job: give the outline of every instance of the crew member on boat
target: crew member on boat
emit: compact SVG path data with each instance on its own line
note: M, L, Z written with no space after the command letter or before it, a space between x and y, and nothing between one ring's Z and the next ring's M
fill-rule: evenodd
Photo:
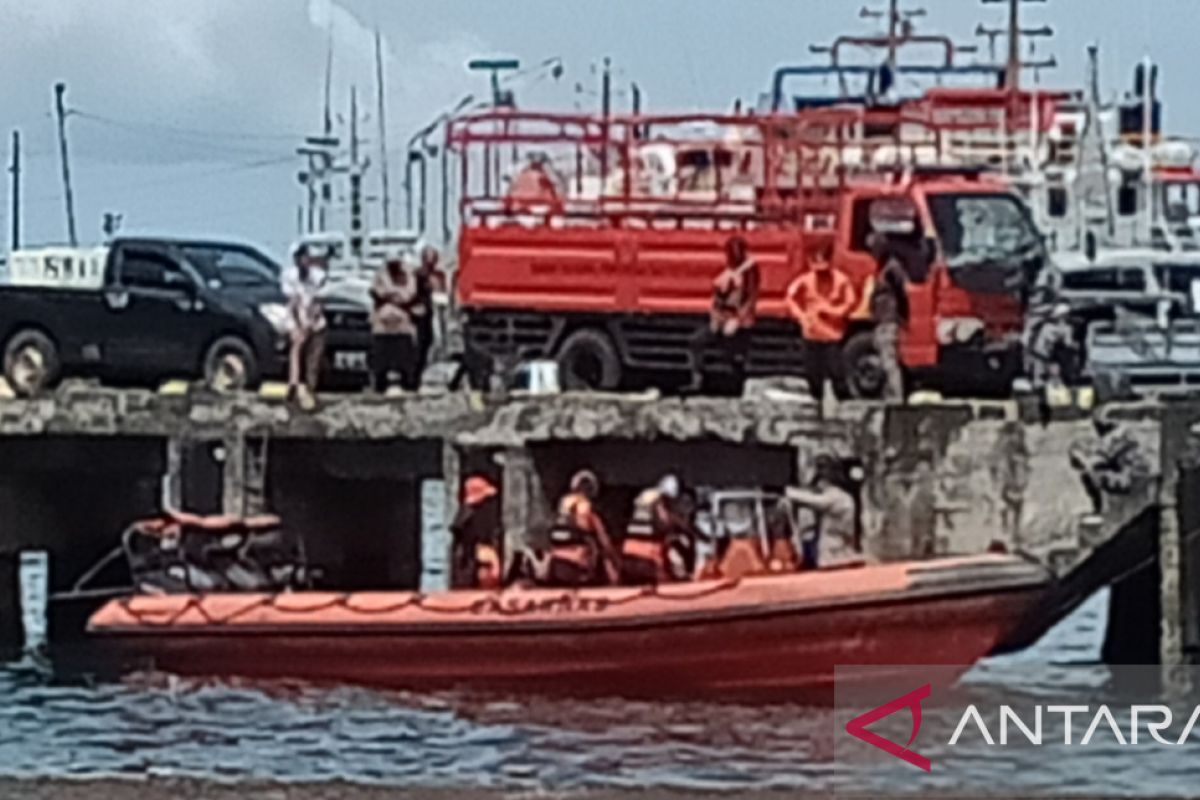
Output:
M616 584L619 578L618 555L603 521L594 508L594 503L599 494L600 485L597 476L591 470L581 470L572 477L568 493L561 498L555 520L550 532L550 546L540 582L555 586L578 586Z
M692 353L692 380L688 390L699 390L703 383L704 354L711 342L718 342L727 355L735 371L744 375L749 347L749 333L755 322L761 279L760 267L750 255L746 240L741 236L732 236L726 243L726 266L714 281L709 327L696 338Z
M843 470L836 459L826 453L816 458L815 470L816 476L811 488L788 487L786 496L815 515L815 524L810 535L802 539L805 567L829 568L861 562L862 558L856 542L856 502L844 486Z
M500 585L502 574L502 529L499 493L495 485L486 477L477 475L469 477L464 483L461 507L450 527L452 542L452 555L450 569L450 588L495 588Z
M622 545L621 578L625 584L654 584L671 580L674 576L668 558L668 544L684 532L685 522L676 505L681 496L681 486L678 478L671 473L662 477L657 484L642 491L635 499L631 516Z

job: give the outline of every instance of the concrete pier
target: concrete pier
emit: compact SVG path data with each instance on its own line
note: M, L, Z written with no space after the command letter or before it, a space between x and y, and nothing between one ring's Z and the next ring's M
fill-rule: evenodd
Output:
M446 521L455 513L459 481L472 474L486 474L501 488L506 535L512 546L545 530L553 505L575 469L595 469L605 486L600 508L615 528L622 525L635 492L672 470L687 484L708 487L781 487L809 481L815 455L829 453L857 467L864 548L871 557L886 560L985 550L992 546L1022 552L1052 568L1061 579L1045 618L1065 613L1098 587L1120 580L1128 590L1146 570L1157 570L1155 604L1145 602L1144 591L1113 591L1128 626L1149 621L1160 629L1156 650L1165 664L1180 664L1194 658L1200 637L1194 576L1200 573L1190 531L1200 527L1199 463L1189 427L1200 420L1200 404L1140 404L1111 410L1152 467L1129 489L1106 499L1105 514L1098 518L1070 460L1071 449L1098 436L1086 414L1077 413L1043 427L1023 418L1019 403L947 403L902 407L846 403L824 420L804 397L766 392L739 399L589 394L498 398L452 393L400 397L324 396L312 413L254 395L162 394L70 384L43 398L0 401L0 565L27 546L48 550L56 566L54 590L62 590L111 547L127 522L167 504L203 512L278 513L335 585L351 588L417 587L421 576L421 482L444 478ZM8 620L5 596L8 571L0 568L0 619Z

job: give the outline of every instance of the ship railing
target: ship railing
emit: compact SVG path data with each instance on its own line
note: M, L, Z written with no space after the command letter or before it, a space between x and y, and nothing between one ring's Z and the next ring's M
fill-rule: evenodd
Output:
M856 185L894 181L897 170L949 165L942 130L921 120L908 120L895 111L850 106L762 116L696 114L600 117L492 110L448 123L446 147L457 155L460 216L465 224L502 225L504 220L552 226L581 225L590 217L597 226L640 217L646 225L671 215L682 223L707 217L717 223L746 216L770 224L789 219L795 222L813 210L835 210L838 196Z

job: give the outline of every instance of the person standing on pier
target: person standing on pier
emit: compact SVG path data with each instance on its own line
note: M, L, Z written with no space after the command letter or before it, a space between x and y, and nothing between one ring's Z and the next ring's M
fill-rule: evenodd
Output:
M856 303L856 293L848 277L833 268L828 247L821 247L812 254L809 268L797 277L788 288L786 296L787 309L800 326L805 343L805 364L810 391L819 408L823 406L826 384L832 382L836 396L843 398L846 394L841 345L847 327L849 316Z
M433 344L435 324L434 313L434 296L435 292L444 290L442 274L438 271L439 255L437 249L427 244L421 251L420 266L415 276L416 286L416 296L413 311L416 333L416 381L418 386L428 364L430 350Z
M417 328L414 323L415 307L418 303L416 278L407 271L399 252L387 256L384 264L377 272L370 289L373 306L371 317L372 341L371 368L373 390L380 393L386 392L393 374L399 374L401 387L407 391L415 390L419 385L417 342Z
M740 378L744 376L749 352L749 333L754 324L761 282L760 268L750 255L746 239L736 234L726 241L726 266L714 281L712 303L708 328L701 331L692 348L692 381L685 391L698 391L703 385L704 354L712 342L716 341L727 355L736 375Z
M906 287L908 280L908 275L901 260L901 254L882 236L874 234L870 244L879 267L879 272L871 294L871 311L874 324L874 341L885 380L883 396L888 402L903 402L905 398L903 370L900 361L899 346L901 329L908 324L909 306Z
M284 278L282 287L288 302L290 337L288 393L289 400L298 400L303 407L310 408L314 405L325 344L326 319L320 294L326 279L326 265L324 257L314 252L306 245L301 245L294 251L294 266Z

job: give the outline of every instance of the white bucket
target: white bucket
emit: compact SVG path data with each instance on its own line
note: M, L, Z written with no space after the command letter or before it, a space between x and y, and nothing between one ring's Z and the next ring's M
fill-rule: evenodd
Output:
M557 362L550 360L537 360L527 363L528 383L528 392L535 394L555 394L561 392Z

